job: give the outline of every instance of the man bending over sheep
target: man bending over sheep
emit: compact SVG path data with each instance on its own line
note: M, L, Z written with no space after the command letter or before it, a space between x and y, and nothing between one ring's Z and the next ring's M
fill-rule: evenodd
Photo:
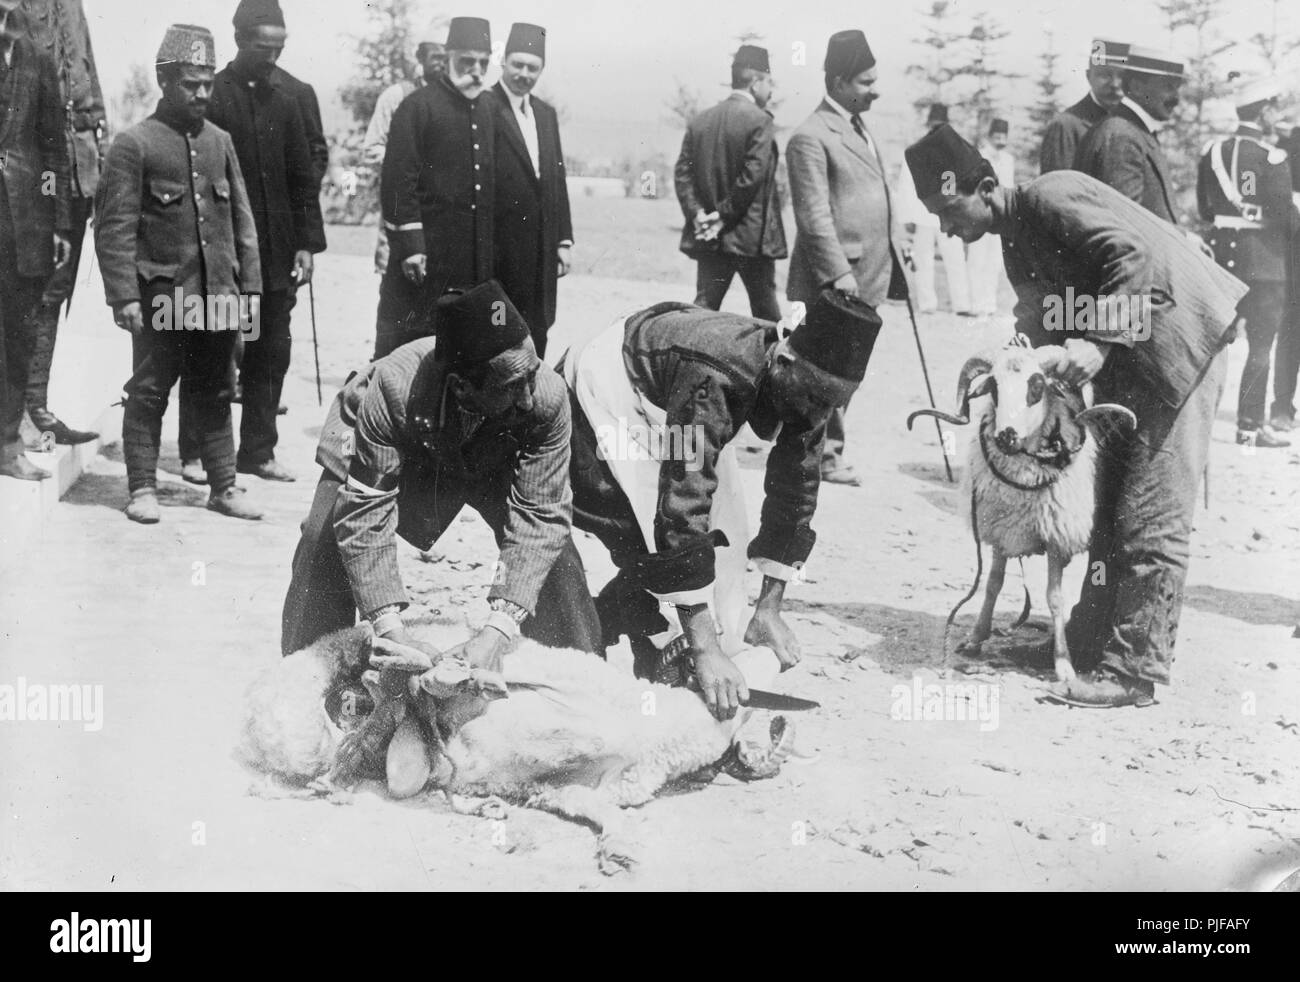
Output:
M520 632L545 644L597 652L600 632L584 573L571 538L572 497L568 486L570 415L563 381L537 359L526 324L494 280L439 301L437 336L408 343L350 378L329 412L316 455L324 470L293 561L292 579L283 610L282 651L286 656L337 630L353 626L358 611L370 621L377 635L409 645L399 614L408 602L397 564L397 535L421 549L428 549L468 503L492 528L502 551L489 595L492 617L467 644L464 655L473 666L497 671L509 641Z
M881 321L871 306L843 292L827 289L818 297L806 321L783 340L778 324L678 303L663 303L618 320L584 346L569 351L559 367L569 384L573 418L572 467L575 525L599 537L620 570L596 600L606 645L627 634L632 642L637 676L663 682L664 657L650 637L668 629L660 602L675 606L702 693L718 719L730 719L748 695L743 678L730 659L746 644L771 646L785 668L799 661L799 645L780 615L785 584L809 556L816 537L810 525L816 507L826 423L834 407L845 405L860 384ZM748 606L744 589L746 525L733 439L746 423L763 439L776 441L768 461L760 530L747 551L765 577L756 610L747 627L740 625Z
M1075 385L1092 381L1097 402L1120 403L1136 414L1136 432L1107 436L1098 465L1095 527L1082 594L1069 624L1068 639L1076 667L1091 671L1057 687L1056 698L1073 705L1108 707L1151 704L1155 683L1168 684L1188 562L1190 534L1198 484L1207 459L1212 420L1226 365L1223 353L1246 286L1204 256L1178 228L1091 177L1075 171L1054 171L1017 188L1001 188L988 163L949 126L942 126L905 151L922 203L939 218L942 232L970 243L989 233L1002 235L1004 266L1017 295L1016 326L1040 352L1042 368ZM1100 298L1115 298L1116 318L1100 316ZM1080 312L1075 297L1094 300ZM1062 318L1062 300L1072 299Z

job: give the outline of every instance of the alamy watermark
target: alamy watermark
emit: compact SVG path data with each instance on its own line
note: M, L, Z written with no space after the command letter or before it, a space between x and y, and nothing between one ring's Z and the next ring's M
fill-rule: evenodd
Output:
M1152 300L1149 294L1077 295L1073 287L1067 287L1064 294L1049 294L1043 298L1043 326L1047 331L1086 332L1114 334L1127 340L1144 341L1150 337Z
M621 416L616 424L602 424L596 428L597 452L599 459L625 461L638 460L681 461L687 471L698 471L703 467L702 449L704 442L704 429L702 425L656 424L645 422L631 422Z
M244 334L249 342L260 339L260 318L261 296L257 294L206 294L187 293L178 285L172 293L155 295L150 302L149 325L155 331L238 331Z
M0 684L0 722L81 722L86 732L97 732L103 728L103 685L47 684L30 682L23 676L19 676L15 684Z
M988 732L998 729L1000 716L1000 686L984 683L925 683L921 677L914 676L910 685L900 684L892 686L890 716L894 721L978 721L980 732Z

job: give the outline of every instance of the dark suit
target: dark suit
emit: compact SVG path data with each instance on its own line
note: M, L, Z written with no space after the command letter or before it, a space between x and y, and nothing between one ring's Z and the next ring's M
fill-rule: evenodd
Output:
M1110 355L1094 381L1096 402L1118 402L1135 412L1138 430L1131 437L1108 428L1098 460L1096 521L1083 590L1070 622L1070 646L1077 666L1085 669L1098 662L1123 675L1167 684L1182 603L1197 490L1207 457L1212 422L1226 363L1221 353L1231 338L1237 305L1247 287L1204 256L1176 227L1094 179L1074 171L1056 171L1008 192L1006 217L994 230L1002 235L1005 267L1017 297L1015 330L1026 334L1035 347L1080 336L1104 346ZM1068 287L1079 296L1148 297L1151 305L1135 338L1098 329L1074 335L1051 329L1043 301L1064 296Z
M600 651L599 626L581 562L571 538L572 494L568 484L571 420L565 383L546 367L537 374L533 411L512 423L463 414L445 391L446 367L434 358L435 338L424 338L404 346L349 378L326 417L316 456L324 471L293 562L293 573L282 615L282 653L291 654L329 632L354 625L357 611L367 616L384 606L409 603L398 566L397 537L425 551L449 528L465 505L473 507L492 528L501 552L488 599L503 598L530 612L522 634L549 645Z
M382 215L390 246L390 260L381 284L375 355L378 359L412 339L434 333L433 306L446 289L472 286L493 277L494 146L497 105L488 91L471 101L465 98L445 75L440 77L409 95L394 112L382 169L381 190ZM419 287L404 277L403 260L418 253L427 256L427 280Z
M329 145L324 133L318 98L312 85L300 80L278 65L271 72L269 82L290 96L298 106L306 135L318 193L329 166Z
M774 322L782 317L775 289L775 260L788 256L776 179L778 155L773 117L743 92L734 92L729 98L696 116L688 125L675 170L676 192L685 220L680 249L698 262L696 305L719 310L734 275L739 273L748 293L753 316ZM717 212L723 225L718 237L706 243L695 239L693 223L697 211Z
M1166 158L1157 138L1126 103L1121 103L1083 137L1077 149L1073 169L1084 172L1108 185L1167 221L1177 224L1173 203L1173 188L1169 178Z
M539 356L544 355L548 330L556 320L559 243L573 241L573 231L557 114L552 106L530 94L528 98L529 111L537 129L540 174L535 170L508 93L499 81L483 98L491 98L497 109L493 163L495 178L494 238L494 275L529 326Z
M1210 143L1198 165L1197 200L1201 219L1215 224L1208 237L1217 261L1251 288L1238 310L1244 320L1249 350L1241 381L1238 411L1238 428L1252 432L1268 421L1264 414L1272 346L1285 317L1287 272L1290 245L1300 230L1300 215L1292 201L1292 180L1286 152L1262 142L1263 132L1258 126L1242 123L1235 137ZM1218 155L1219 170L1240 199L1240 208L1225 191L1214 163L1214 155Z
M1090 129L1106 117L1108 111L1089 94L1059 114L1050 121L1044 133L1040 149L1040 173L1073 168L1078 144Z
M23 37L13 42L10 65L0 64L0 462L9 460L24 452L19 432L24 405L29 363L34 346L33 329L30 317L54 268L54 235L56 230L66 236L70 230L69 160L63 124L62 101L53 61Z
M1288 307L1279 336L1275 358L1274 401L1271 412L1272 417L1294 420L1296 415L1295 398L1300 367L1300 235L1292 239L1289 249L1288 284ZM1295 128L1286 140L1280 142L1279 146L1287 151L1292 180L1293 193L1300 192L1300 128Z

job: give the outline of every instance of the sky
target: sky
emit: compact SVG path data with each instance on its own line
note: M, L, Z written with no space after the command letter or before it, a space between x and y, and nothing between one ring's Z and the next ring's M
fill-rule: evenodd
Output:
M864 30L878 60L880 98L867 122L885 145L899 145L919 135L919 121L910 104L922 93L903 70L922 53L916 45L928 0L803 0L660 0L647 6L574 0L474 0L459 7L428 0L426 21L439 13L481 16L491 20L494 41L503 42L514 20L537 22L548 29L548 65L537 93L558 103L565 114L561 132L567 154L591 160L657 151L674 153L681 137L665 105L681 82L713 102L726 96L730 55L741 32L757 32L771 52L778 97L777 125L794 128L815 107L823 91L821 68L827 38L835 31L855 26ZM1034 101L1038 59L1050 33L1060 58L1061 99L1072 103L1087 90L1082 76L1092 36L1108 36L1168 48L1172 42L1153 0L954 0L958 18L981 9L991 11L1012 35L1003 43L1003 67L1028 75L1003 97L1023 105ZM106 97L120 90L132 64L150 65L167 23L197 23L213 29L221 64L233 56L232 0L84 0ZM282 65L317 88L325 111L327 130L349 122L335 95L355 66L352 37L366 29L366 0L281 0L290 34ZM1272 0L1226 0L1229 11L1215 27L1216 38L1242 42L1272 20ZM1281 0L1283 28L1300 35L1300 2ZM1262 66L1252 48L1245 44L1227 58L1253 72Z

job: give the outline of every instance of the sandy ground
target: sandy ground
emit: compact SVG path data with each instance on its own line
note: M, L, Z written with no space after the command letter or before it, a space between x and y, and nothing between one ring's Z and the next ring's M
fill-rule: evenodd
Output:
M269 516L260 525L235 522L203 511L204 493L178 481L173 412L165 435L162 524L146 529L124 519L125 475L116 447L75 487L27 554L0 559L0 681L103 685L103 729L48 722L0 723L0 889L601 889L693 888L1038 889L1257 889L1300 865L1300 641L1290 638L1300 610L1300 454L1286 450L1244 455L1234 444L1231 411L1244 344L1234 345L1232 378L1214 435L1210 508L1200 512L1173 686L1146 710L1081 711L1042 704L1043 676L1002 662L940 676L943 620L973 577L972 545L960 525L933 431L909 435L903 421L925 394L904 307L890 307L867 382L849 412L849 456L867 479L863 489L825 488L815 525L821 536L806 583L792 587L789 608L807 658L781 685L823 706L796 719L803 759L771 781L745 785L724 778L700 791L662 797L636 813L643 860L636 875L605 879L595 867L591 831L547 815L514 808L503 824L457 815L432 797L399 804L362 792L347 806L252 797L253 778L232 760L243 689L278 655L279 614L294 544L314 486L313 447L324 412L316 406L306 305L300 305L280 456L301 478L290 486L243 479ZM319 261L317 299L327 397L369 353L376 283L364 259L330 252ZM471 517L422 558L408 548L402 561L414 594L433 607L481 611L494 555L486 528ZM562 334L599 329L623 309L691 295L688 286L576 277L561 285ZM947 406L961 361L971 350L1007 335L1006 321L978 326L939 314L921 325L940 403ZM976 684L966 719L910 719L914 686ZM761 500L762 455L743 455L752 516ZM999 614L1005 623L1020 607L1020 576L1012 567ZM1028 564L1038 623L1043 623L1044 563ZM610 573L609 561L583 542L594 589ZM1076 590L1083 563L1074 563L1068 585ZM1021 629L1019 643L1043 637L1041 631Z

